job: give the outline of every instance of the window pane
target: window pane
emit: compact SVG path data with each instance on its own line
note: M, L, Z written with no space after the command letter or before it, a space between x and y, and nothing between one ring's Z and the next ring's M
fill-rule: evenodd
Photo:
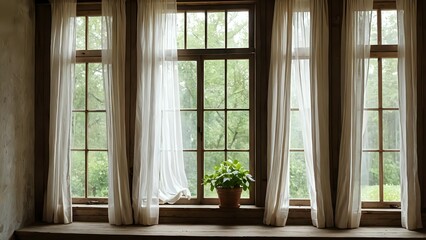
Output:
M182 131L183 145L184 149L189 150L198 148L197 147L197 112L195 111L182 111L181 113L182 125Z
M179 77L180 87L180 101L182 109L197 109L197 61L179 61L178 64Z
M227 135L228 149L245 150L249 149L249 111L229 111L227 114Z
M303 142L302 127L301 123L300 112L295 110L294 110L290 112L290 134L289 138L290 140L290 144L289 142L290 149L304 149Z
M379 153L375 152L365 152L362 154L361 177L361 201L379 201Z
M249 152L228 152L227 154L227 158L232 160L236 160L240 161L240 162L245 169L250 170L249 159ZM249 198L250 194L249 188L248 190L242 192L241 198ZM253 175L251 172L249 173Z
M378 106L378 58L374 58L369 60L368 78L364 103L364 107L367 108L377 108Z
M71 191L72 197L85 197L85 152L83 151L71 151Z
M182 11L181 13L177 13L177 33L178 31L177 40L177 48L180 49L184 49L184 30L185 30L184 25L185 20L184 18L184 14Z
M224 94L225 90L225 60L206 60L204 63L204 108L211 108L215 109L220 108L224 108L225 96Z
M108 159L106 151L90 151L88 154L88 197L108 197Z
M196 198L197 194L197 153L195 152L185 152L183 153L184 159L185 169L186 175L188 182L189 189L191 193L191 197Z
M101 32L102 34L101 27L101 17L88 17L88 48L89 50L102 49L102 39Z
M293 73L291 79L290 96L290 107L293 108L299 108L298 97L297 92L297 88L296 83L297 85L296 78L295 79L294 75ZM295 65L294 62L296 61L292 61L292 70Z
M204 174L211 174L214 172L214 168L215 166L219 166L221 162L225 160L225 153L223 152L205 152L204 155ZM217 198L217 194L216 190L210 191L210 185L204 185L204 197L207 198Z
M307 185L306 171L305 156L304 152L290 152L290 199L309 199L308 184Z
M73 105L73 109L85 110L85 92L86 85L85 80L86 68L86 64L76 64L75 67L75 84L74 88Z
M378 136L379 138L378 123L378 112L376 111L364 111L364 124L366 124L365 129L363 133L363 149L378 149L379 145Z
M72 136L71 141L72 139L72 144L71 148L76 149L84 149L85 147L85 113L83 112L73 112L72 115L72 128L71 126L72 132Z
M243 60L227 60L227 98L228 96L227 103L228 108L249 109L249 62L248 58Z
M204 141L204 145L205 149L225 149L225 132L224 111L206 111L204 114L204 134L205 132Z
M190 49L196 49L205 48L205 13L203 12L187 12L187 48Z
M383 111L383 148L386 149L400 149L400 133L399 116L399 112L398 110L386 111L387 110Z
M373 11L372 14L371 30L370 37L370 44L373 45L377 45L378 43L378 36L377 19L377 11Z
M227 152L227 159L234 160L238 160L245 169L250 170L249 157L249 152L233 152L229 151L231 152Z
M383 107L386 108L397 108L399 107L399 103L398 82L398 76L397 72L398 66L398 59L394 58L395 59L384 59L382 60L383 72L382 84L383 100Z
M86 33L85 35L86 29L86 18L84 17L77 17L76 20L76 50L85 50L86 48Z
M100 110L105 109L105 95L103 78L102 69L102 64L100 63L88 63L88 109L93 110Z
M225 48L225 12L208 12L207 15L207 32L208 36L207 41L207 47L210 48Z
M295 51L297 51L297 55L301 55L301 56L310 54L309 53L310 41L310 13L308 12L304 12L300 11L302 12L294 12L293 15L293 22L292 33L293 31L292 38L292 44L294 48L299 49ZM302 53L306 51L306 54Z
M227 48L248 48L249 22L249 16L248 11L234 11L236 12L228 11L227 22L228 26L227 33Z
M383 152L384 178L384 201L400 201L400 194L401 190L400 181L400 152Z
M88 115L88 148L93 149L107 149L106 125L106 113L104 112L90 112Z
M382 10L382 44L398 44L398 37L397 14L396 10Z

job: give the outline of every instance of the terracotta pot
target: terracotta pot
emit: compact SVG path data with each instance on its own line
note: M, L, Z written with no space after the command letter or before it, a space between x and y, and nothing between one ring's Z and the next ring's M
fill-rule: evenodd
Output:
M239 208L240 206L239 201L241 196L242 190L241 186L238 188L218 188L216 189L218 194L219 200L219 207L222 208Z

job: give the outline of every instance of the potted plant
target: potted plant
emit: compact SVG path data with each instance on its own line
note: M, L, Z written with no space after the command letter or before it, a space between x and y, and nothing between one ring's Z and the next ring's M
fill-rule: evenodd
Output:
M249 188L250 182L254 182L252 175L250 175L249 171L244 168L238 160L228 160L223 162L218 166L214 166L214 171L212 174L204 176L203 183L205 185L210 184L210 190L213 191L215 187L218 193L219 201L219 208L239 208L240 206L239 202L241 195L242 190L246 190Z

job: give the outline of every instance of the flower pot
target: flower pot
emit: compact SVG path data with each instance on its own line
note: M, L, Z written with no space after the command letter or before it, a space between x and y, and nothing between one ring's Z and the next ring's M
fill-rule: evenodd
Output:
M240 206L239 202L241 195L242 189L243 188L240 187L236 188L218 188L216 189L218 194L219 200L219 207L222 208L239 208Z

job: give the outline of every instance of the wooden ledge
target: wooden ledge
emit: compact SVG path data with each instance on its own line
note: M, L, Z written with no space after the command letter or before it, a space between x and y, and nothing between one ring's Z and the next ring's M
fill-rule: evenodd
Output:
M263 220L264 208L251 205L243 205L238 209L221 209L216 205L160 205L160 224L215 224L219 223L229 225L263 225ZM361 220L361 226L374 226L401 227L401 217L400 209L363 209ZM73 220L77 222L79 221L86 222L108 222L108 212L107 205L86 205L78 204L73 206ZM312 225L310 207L306 206L290 206L289 216L287 221L287 225Z
M401 228L365 227L349 230L327 229L318 229L312 226L297 226L275 227L260 225L253 226L241 225L193 225L171 224L162 224L148 227L144 226L114 226L104 223L73 222L75 223L64 225L38 225L29 227L16 231L15 235L17 239L24 240L29 239L36 240L41 239L45 240L58 239L100 239L104 240L115 239L171 239L175 240L188 239L259 239L329 239L333 238L346 239L417 239L426 238L426 231L409 231Z

